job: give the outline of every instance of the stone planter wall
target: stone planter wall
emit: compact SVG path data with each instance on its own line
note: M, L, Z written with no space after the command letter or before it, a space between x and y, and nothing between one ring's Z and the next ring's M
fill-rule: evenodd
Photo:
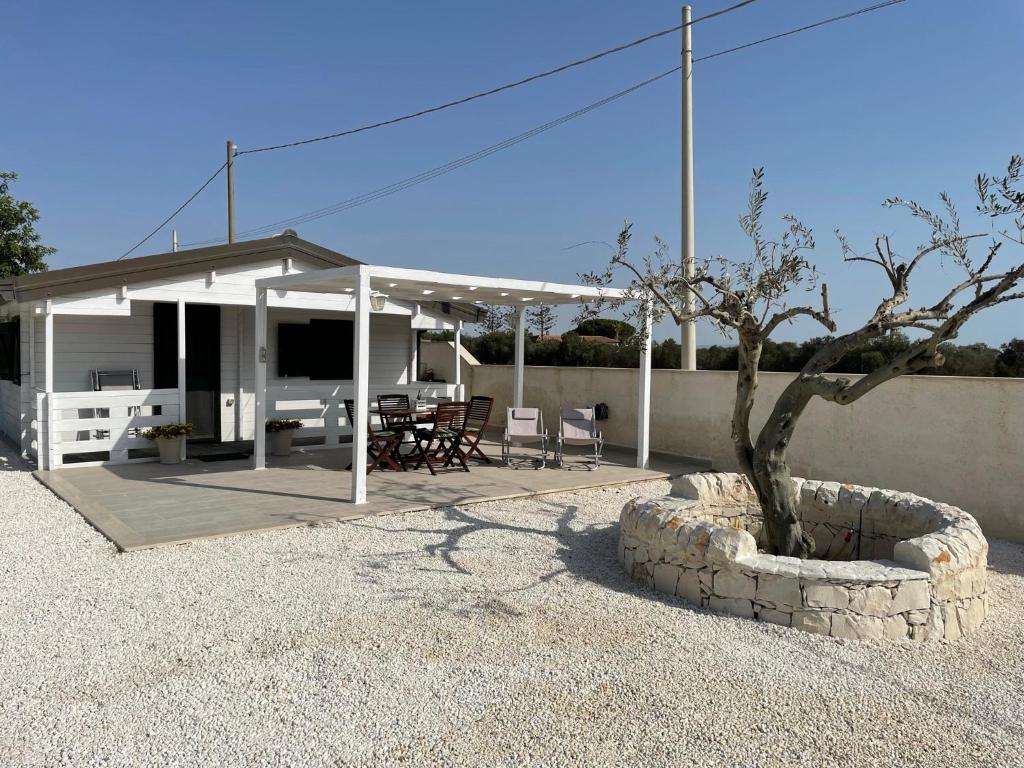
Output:
M986 576L987 542L974 518L960 509L909 494L849 485L794 479L799 491L801 517L816 540L816 553L841 559L801 559L758 554L757 539L761 534L762 518L753 492L744 476L728 473L702 473L681 478L674 483L672 496L656 499L634 499L625 505L620 518L619 558L630 576L664 593L675 594L701 607L837 637L860 639L955 639L978 628L987 612Z

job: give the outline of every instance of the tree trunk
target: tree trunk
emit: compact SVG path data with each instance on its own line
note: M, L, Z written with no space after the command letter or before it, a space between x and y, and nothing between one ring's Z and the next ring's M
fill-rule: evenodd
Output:
M753 446L750 434L749 420L758 384L758 368L763 344L757 335L745 336L741 331L738 347L738 364L735 401L731 427L731 436L734 447L734 451L740 470L754 482L753 463Z
M787 450L798 419L813 394L810 387L798 377L782 393L760 434L753 451L753 482L762 508L768 549L773 554L803 558L809 557L814 547L813 539L803 531L797 512L798 502L787 461Z

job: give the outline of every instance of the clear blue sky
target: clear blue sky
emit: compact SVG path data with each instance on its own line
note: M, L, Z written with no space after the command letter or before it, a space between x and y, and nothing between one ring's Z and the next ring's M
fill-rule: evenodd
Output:
M60 267L115 258L155 226L224 160L224 140L232 137L241 149L325 133L411 111L539 71L678 23L677 2L353 3L322 2L20 3L6 6L0 31L0 57L6 73L0 131L0 166L22 174L14 192L40 207L44 240L59 249L51 264ZM696 66L694 79L698 255L744 256L748 246L737 227L751 167L766 166L772 216L794 212L814 228L820 244L814 258L826 278L842 325L850 326L869 312L883 286L866 265L842 265L831 231L839 226L863 249L885 232L908 251L926 236L904 214L879 208L881 199L896 194L929 200L946 188L972 210L971 181L977 170L998 171L1012 152L1024 152L1021 52L1024 41L1024 4L1016 0L909 2ZM383 200L299 228L300 235L368 262L561 281L603 264L607 251L599 247L563 249L584 240L613 240L624 217L634 221L638 256L656 233L679 248L679 79L675 76L491 158ZM404 178L557 117L677 64L680 42L675 35L535 84L416 121L310 147L240 158L237 168L239 230L327 205ZM693 28L697 56L869 4L869 0L761 0L749 7ZM224 180L217 180L175 223L183 242L223 235L225 213ZM1024 306L1007 305L971 321L960 340L996 343L1024 334ZM954 276L950 267L917 285L920 304ZM142 254L169 250L169 227L140 250ZM725 7L731 0L695 0L695 16ZM781 336L802 339L818 330L796 325ZM701 330L701 344L720 340L709 330Z

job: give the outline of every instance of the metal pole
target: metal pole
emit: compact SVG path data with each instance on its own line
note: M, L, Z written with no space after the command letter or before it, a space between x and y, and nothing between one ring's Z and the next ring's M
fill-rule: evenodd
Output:
M235 239L234 208L234 157L236 148L230 139L226 142L227 159L226 163L227 175L227 211L228 233L228 243L234 243Z
M682 83L681 92L682 114L681 149L681 265L684 276L692 278L695 272L694 203L692 96L692 65L691 10L690 5L682 8ZM681 329L681 370L696 370L696 323L691 320L683 323ZM695 297L691 291L685 291L682 309L684 314L691 314L695 308Z
M172 252L177 252L178 248L178 237L176 229L172 231Z

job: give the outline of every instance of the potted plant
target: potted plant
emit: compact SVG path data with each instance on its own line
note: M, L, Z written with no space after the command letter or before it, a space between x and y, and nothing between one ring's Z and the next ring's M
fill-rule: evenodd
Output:
M265 430L270 436L271 456L288 456L290 453L292 440L295 430L302 427L302 421L295 419L267 419Z
M181 462L182 446L186 436L192 433L194 426L190 423L172 423L151 427L143 432L143 437L156 442L158 448L161 464L176 464Z

